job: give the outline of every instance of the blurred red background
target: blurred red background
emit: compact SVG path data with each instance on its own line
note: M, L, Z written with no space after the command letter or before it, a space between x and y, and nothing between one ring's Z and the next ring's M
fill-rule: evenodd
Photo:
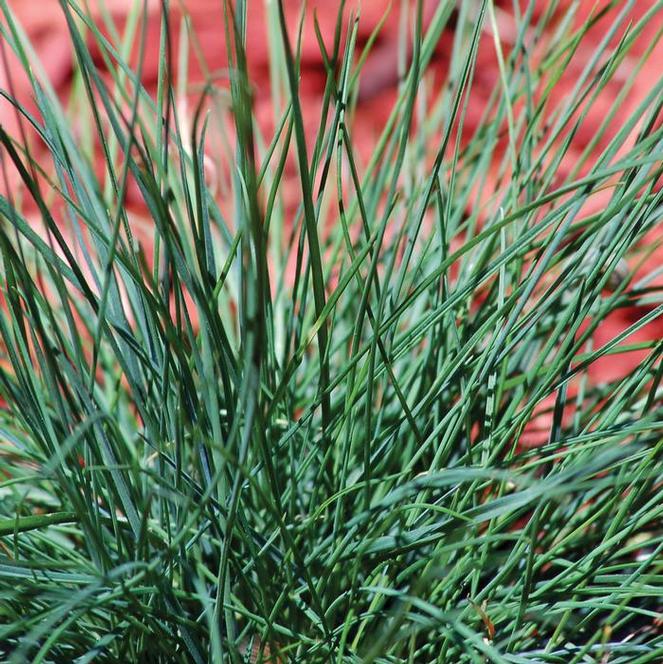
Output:
M346 3L348 11L360 9L358 44L364 44L379 21L387 14L384 27L364 68L359 102L352 127L356 150L364 163L369 157L395 100L398 83L397 53L400 1L364 0ZM10 5L33 43L48 76L64 99L70 88L74 71L72 50L65 21L58 0L9 0ZM223 72L227 65L223 33L222 0L171 0L173 43L177 45L182 17L187 17L197 37L204 65L192 50L188 75L190 92L204 79L204 69ZM310 0L305 13L303 37L301 91L307 130L311 136L319 127L319 109L326 79L325 71L313 28L313 14L317 15L325 39L331 43L339 2ZM255 114L266 136L272 131L274 116L270 87L269 46L264 7L275 0L249 0L247 51L255 99ZM627 59L593 105L572 142L559 170L559 181L563 182L591 140L638 58L655 40L662 23L653 20L646 27ZM464 136L469 137L478 125L486 100L500 79L492 34L487 27L481 43ZM611 128L594 149L600 151L659 79L663 53L663 42L659 40L638 76ZM555 92L561 101L570 90L623 3L616 3L617 7L609 10L591 31L571 60ZM157 82L161 0L148 0L148 45L142 78L148 90L155 90ZM591 367L590 374L595 381L611 380L630 371L644 357L641 351L602 358ZM0 87L9 91L33 110L28 82L9 49L4 48L8 67L0 66ZM643 306L620 309L609 317L595 335L594 346L600 347L638 319L649 309ZM432 80L440 80L446 72L453 35L451 26L439 41L431 68ZM515 30L512 0L496 2L498 27L506 51ZM607 2L562 0L557 7L557 21L571 5L579 5L574 21L578 25L599 8L607 7ZM120 31L132 0L104 0ZM663 323L658 319L630 337L628 343L660 338L663 331ZM10 135L17 136L18 129L15 111L4 101L0 101L0 120ZM286 0L285 5L291 38L296 33L301 7L299 0ZM634 23L654 5L654 0L637 0L628 18ZM663 252L657 250L638 270L637 275L646 274L660 264ZM427 21L437 6L437 0L424 0L424 16ZM610 197L610 191L592 197L592 206L599 207ZM87 0L92 15L99 14L98 0ZM539 15L549 7L548 2L537 2L535 13ZM658 231L647 240L657 241L663 234ZM140 199L128 200L140 209ZM615 44L624 33L620 30L615 37ZM293 185L292 196L296 199L298 190ZM487 189L492 191L498 183L494 181ZM99 68L103 70L103 60L98 57ZM548 421L539 421L545 431ZM523 10L528 3L520 0Z

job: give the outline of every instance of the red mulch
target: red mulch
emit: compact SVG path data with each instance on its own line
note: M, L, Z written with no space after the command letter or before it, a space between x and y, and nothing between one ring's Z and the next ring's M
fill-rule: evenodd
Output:
M360 160L368 161L394 100L398 81L396 56L399 25L399 2L394 2L374 51L366 64L358 109L351 126ZM57 91L65 98L72 81L72 54L65 23L58 0L10 0L10 4L33 42L49 78ZM325 73L313 27L313 15L317 17L328 45L332 39L338 4L327 0L308 1L303 33L301 89L307 130L311 135L318 129L320 104L325 82ZM194 27L208 70L221 72L219 85L225 85L223 71L227 65L220 0L171 0L173 43L177 44L181 18L186 13ZM255 113L263 130L268 136L273 126L268 61L268 40L262 0L251 0L247 44L248 59L255 93ZM593 137L638 56L650 45L660 25L652 20L613 80L595 102L576 135L559 170L559 180L563 181ZM469 137L478 125L485 101L498 83L499 75L492 36L487 29L480 45L475 83L469 106L464 136ZM595 148L599 152L660 78L660 65L663 61L663 44L662 40L656 46L605 138ZM611 11L593 28L572 59L556 89L560 103L575 84L591 54L593 44L601 40L620 7ZM149 89L156 87L161 0L149 0L148 47L142 78ZM604 358L593 364L589 373L594 381L606 381L625 375L641 361L643 353L627 353ZM601 346L646 313L646 307L632 307L612 314L601 326L594 338L595 348ZM358 42L364 44L390 4L385 0L347 2L348 11L361 7ZM32 109L28 80L5 46L12 81L7 80L5 67L0 66L0 88L13 90L14 95ZM431 86L446 74L453 34L448 30L440 40L431 68ZM500 30L506 51L514 31L511 0L496 2ZM659 338L663 332L663 320L657 320L629 338L628 343ZM10 135L18 135L15 113L5 101L0 101L0 120ZM291 38L296 34L301 4L299 0L285 0ZM120 28L130 0L105 0ZM608 4L594 0L581 0L577 20L578 25L587 18L595 7ZM204 79L204 68L196 57L191 57L189 76L192 86ZM638 0L629 17L634 22L653 6L655 0ZM663 250L657 250L638 270L638 274L645 274L657 266L663 257ZM608 190L592 198L592 207L597 210L611 196ZM436 0L425 0L424 12L427 21L437 4ZM140 198L135 191L127 203L135 205L140 216ZM535 12L541 14L550 3L539 1ZM548 429L548 416L538 418L544 432ZM571 0L562 0L559 4L561 11L572 4ZM649 239L653 243L663 235L658 229ZM491 192L497 183L493 181L485 190ZM532 443L541 441L532 431ZM95 10L96 0L89 0L90 7ZM620 33L615 36L614 44L622 37ZM297 197L297 189L293 186L292 196ZM99 66L103 70L103 61L98 57Z

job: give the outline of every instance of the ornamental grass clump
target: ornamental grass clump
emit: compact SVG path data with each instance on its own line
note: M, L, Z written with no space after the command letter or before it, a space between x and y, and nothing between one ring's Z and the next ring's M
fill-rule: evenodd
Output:
M365 31L355 3L338 2L335 24L283 0L260 3L217 1L212 15L225 67L208 66L187 3L130 1L120 20L114 3L65 0L54 3L72 64L70 85L60 90L19 16L21 1L0 0L3 75L0 151L0 653L6 662L588 663L637 664L662 662L662 398L663 82L656 64L663 28L663 2L401 2ZM317 50L321 91L314 104L304 86L312 44ZM268 67L256 84L254 22L261 21ZM393 19L395 40L382 36Z

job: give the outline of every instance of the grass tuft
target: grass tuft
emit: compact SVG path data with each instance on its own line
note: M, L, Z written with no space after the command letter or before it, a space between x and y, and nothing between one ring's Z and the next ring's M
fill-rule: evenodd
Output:
M220 73L206 64L188 12L166 0L160 4L157 45L149 40L149 2L137 0L119 24L103 2L58 1L74 63L71 89L65 97L55 91L9 0L0 0L3 62L7 71L0 136L0 651L4 662L451 662L639 664L661 662L663 401L660 268L650 266L659 248L663 202L663 78L621 111L660 42L663 3L609 2L581 16L582 3L460 3L402 2L395 60L400 74L387 120L367 154L357 124L375 83L364 75L387 18L362 42L357 9L341 1L333 32L315 18L312 30L327 81L318 108L308 104L301 88L306 8L297 25L283 0L265 4L271 122L258 117L247 39L253 3L220 1L216 16L229 67ZM479 83L487 56L497 72L489 95ZM155 90L144 81L148 54L159 56ZM187 80L193 58L204 72L202 88ZM440 42L448 45L446 70L437 67ZM28 81L30 100L15 93L18 79ZM615 319L628 321L605 339Z

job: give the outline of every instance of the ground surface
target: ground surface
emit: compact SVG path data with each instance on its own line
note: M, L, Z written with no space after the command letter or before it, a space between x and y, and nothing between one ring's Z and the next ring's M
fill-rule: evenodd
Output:
M365 43L381 20L386 16L382 30L364 68L358 107L353 119L355 147L360 157L368 159L391 108L399 82L398 68L399 4L381 0L346 3L348 16L359 9L358 45ZM226 53L223 38L223 20L220 0L179 0L170 2L174 45L178 43L180 26L185 18L193 28L197 43L192 43L188 72L188 98L181 101L185 116L194 104L201 83L207 75L223 87L226 83ZM65 22L57 0L10 0L10 4L30 37L56 90L65 98L71 87L74 64ZM304 117L309 132L314 132L319 124L319 108L325 84L325 70L313 27L313 17L317 16L323 35L332 36L339 3L326 0L314 0L308 3L302 34L302 66L301 83ZM255 97L255 114L266 136L270 135L274 122L270 90L269 45L265 16L266 1L251 2L247 31L247 51ZM562 182L590 142L621 86L631 72L633 60L653 43L660 28L653 20L634 48L632 54L602 95L591 105L589 113L575 135L560 170L559 177ZM468 110L465 133L469 137L480 121L484 103L498 81L499 73L492 36L487 28L480 48L476 78ZM613 123L613 128L593 149L598 152L620 126L620 119L629 116L658 80L663 59L663 40L659 40ZM574 55L562 80L556 86L560 98L572 88L591 54L592 43L604 38L605 26L610 24L619 8L613 9L592 29L591 36ZM161 4L160 0L148 0L147 49L142 78L149 89L156 88ZM628 373L640 360L643 354L632 352L600 359L590 370L595 381L606 381ZM611 315L596 333L596 345L601 346L645 314L647 310L641 307L622 309ZM4 53L8 67L0 67L0 88L12 89L16 97L30 106L30 87L8 51ZM433 87L446 72L452 38L451 27L438 45L428 81ZM510 0L496 2L500 34L506 51L515 25ZM582 0L578 3L564 0L557 5L560 19L571 4L580 5L575 20L579 24L590 16L597 3L592 0ZM105 0L105 5L121 31L131 0ZM662 337L663 321L657 320L635 333L629 340L633 343ZM663 259L663 247L639 266L635 260L630 264L637 274L651 272ZM0 120L11 135L17 130L15 113L6 103L0 102ZM285 0L291 35L296 34L301 4L298 0ZM654 5L653 0L638 0L629 11L634 21ZM142 212L140 196L130 191L128 203L134 205L137 218ZM433 0L424 0L424 21L429 19L436 5ZM213 169L223 169L212 147L209 157ZM599 208L610 192L594 196L594 206ZM91 11L99 16L99 0L88 0ZM538 1L534 11L541 14L550 3ZM294 161L289 166L294 183L296 176ZM658 231L650 240L655 243L662 234ZM296 197L298 189L295 184L291 193ZM299 201L292 200L293 211Z

